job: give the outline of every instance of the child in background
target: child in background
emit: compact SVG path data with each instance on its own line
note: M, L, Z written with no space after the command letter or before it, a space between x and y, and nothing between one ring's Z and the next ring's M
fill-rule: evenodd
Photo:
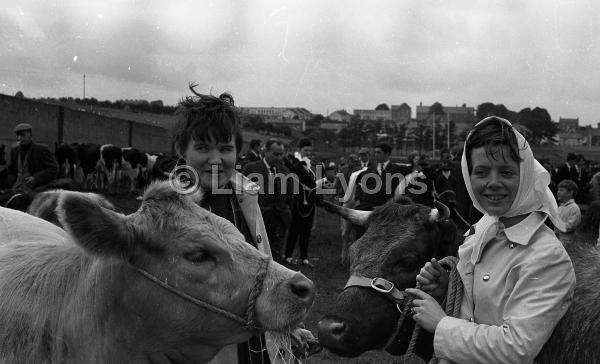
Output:
M580 209L574 199L577 192L577 185L574 181L567 179L562 181L558 184L557 195L557 199L560 204L558 210L559 217L565 224L565 232L555 227L555 232L558 238L564 243L573 239L570 238L574 235L575 230L581 221L581 214Z

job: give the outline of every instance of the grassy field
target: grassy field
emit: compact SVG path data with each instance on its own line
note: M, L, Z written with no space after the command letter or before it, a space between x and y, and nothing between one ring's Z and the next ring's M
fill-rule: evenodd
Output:
M317 294L314 306L306 322L306 326L316 335L318 322L323 315L330 312L336 296L342 289L348 277L348 269L340 264L341 241L339 234L339 218L319 209L316 217L317 225L313 232L309 249L309 258L314 263L314 267L301 267L301 272L314 281L317 288ZM368 352L357 358L351 359L338 357L325 350L303 361L307 363L348 363L352 364L365 363L392 363L398 359L384 352ZM126 213L134 212L138 207L140 202L135 199L136 195L120 195L118 196L108 196L118 209Z

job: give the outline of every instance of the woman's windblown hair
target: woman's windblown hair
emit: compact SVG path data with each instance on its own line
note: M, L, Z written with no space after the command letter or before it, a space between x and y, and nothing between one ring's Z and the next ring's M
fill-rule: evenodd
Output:
M234 105L234 98L228 93L223 93L219 97L201 94L195 91L197 84L191 83L189 88L193 95L184 97L179 103L176 113L178 120L173 132L173 143L181 149L186 148L190 141L190 138L196 141L200 141L229 142L234 138L237 150L241 150L242 144L241 125L241 121L238 109Z

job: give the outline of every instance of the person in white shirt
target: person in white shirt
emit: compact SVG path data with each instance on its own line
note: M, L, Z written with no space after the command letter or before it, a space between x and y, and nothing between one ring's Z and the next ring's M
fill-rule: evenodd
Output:
M564 243L574 234L576 229L581 221L581 212L579 207L574 198L577 193L577 185L574 181L567 179L562 181L558 184L557 195L558 202L560 203L558 210L559 217L565 224L565 229L561 230L555 227L555 232L558 238Z

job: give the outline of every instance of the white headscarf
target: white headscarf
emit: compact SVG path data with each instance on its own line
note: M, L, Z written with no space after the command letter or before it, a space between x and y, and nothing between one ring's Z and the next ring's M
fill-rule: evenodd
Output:
M498 117L493 116L484 119L475 125L475 127L492 118L498 119L507 124L515 134L519 148L519 155L521 159L520 166L520 178L518 191L510 208L502 217L512 217L538 211L546 214L551 220L556 227L564 231L565 225L558 215L558 207L555 199L548 186L550 182L550 175L546 169L534 158L531 148L526 140L518 131L514 129L509 121ZM466 187L475 207L485 215L477 224L477 229L481 229L481 237L489 235L485 233L491 226L496 224L501 216L492 216L487 213L477 200L472 189L467 163L467 155L466 148L468 141L472 134L472 130L468 135L461 162L462 173L465 181Z

